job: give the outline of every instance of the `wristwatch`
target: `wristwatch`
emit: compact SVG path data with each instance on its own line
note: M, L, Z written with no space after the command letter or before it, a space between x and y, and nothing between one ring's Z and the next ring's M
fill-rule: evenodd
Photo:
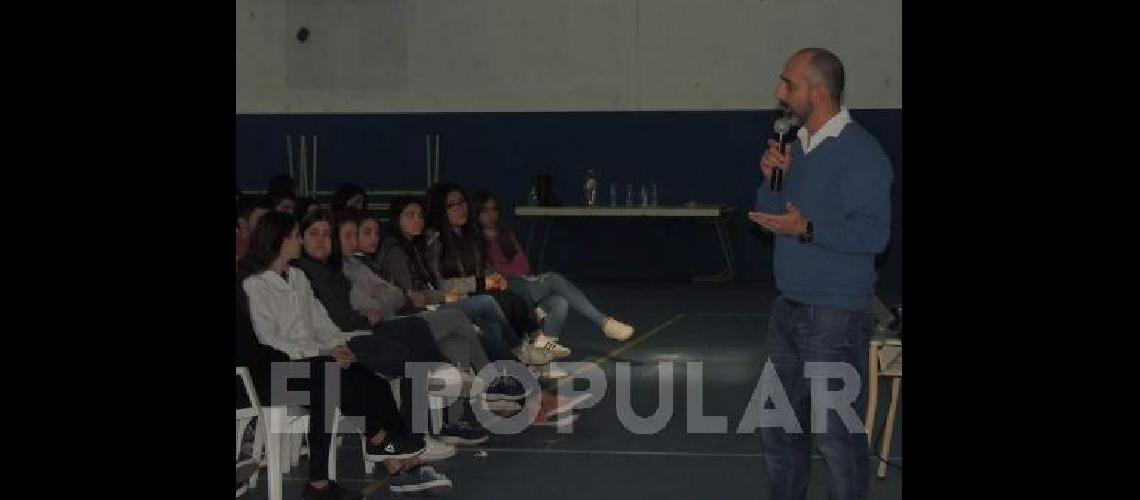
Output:
M805 244L813 242L813 224L810 220L806 222L806 230L802 233L798 235L799 242Z

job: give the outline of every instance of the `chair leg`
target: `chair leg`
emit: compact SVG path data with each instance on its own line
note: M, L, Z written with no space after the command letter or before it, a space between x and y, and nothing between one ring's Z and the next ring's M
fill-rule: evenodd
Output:
M329 446L330 448L328 458L328 479L336 481L337 461L337 448L339 436L339 430L341 415L339 407L335 408L334 413Z
M249 425L249 419L244 419L237 420L237 439L235 459L240 456L241 452L241 447L245 428Z
M269 492L269 500L283 500L282 470L282 443L285 414L285 409L280 406L267 409L266 449L268 468L268 475L267 479Z
M879 376L879 368L877 356L878 346L872 345L868 350L869 355L868 366L868 402L866 411L865 428L869 445L873 442L872 437L874 425L877 415Z
M252 454L252 458L256 460L259 465L259 467L250 478L250 489L256 488L260 472L260 467L268 465L266 458L268 454L266 449L267 419L262 411L255 425L255 433Z
M883 441L881 452L881 458L885 460L889 457L897 406L898 406L901 384L901 377L893 377L891 390L892 392L891 399L884 430ZM877 477L881 479L885 478L887 465L884 461L880 461Z
M308 416L303 416L296 419L290 429L289 437L291 443L289 460L289 470L298 466L308 427Z

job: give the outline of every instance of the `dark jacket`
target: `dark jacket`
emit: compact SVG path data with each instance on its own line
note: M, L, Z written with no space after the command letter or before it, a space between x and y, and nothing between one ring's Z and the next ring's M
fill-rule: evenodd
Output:
M445 290L441 289L438 267L439 242L436 233L432 232L412 243L402 243L395 237L387 237L382 241L375 257L375 262L381 277L407 291L425 292L429 303L438 304L444 301Z
M302 270L311 283L315 296L325 308L334 324L343 331L347 332L373 329L367 317L352 308L350 299L351 283L343 273L333 270L325 264L308 257L301 257L290 264Z
M484 243L480 234L473 231L465 231L458 235L452 233L448 239L452 244L445 244L443 235L438 235L440 250L434 253L439 256L434 261L444 289L449 290L458 290L465 293L485 292L485 282L483 278L490 273L485 264L484 249Z

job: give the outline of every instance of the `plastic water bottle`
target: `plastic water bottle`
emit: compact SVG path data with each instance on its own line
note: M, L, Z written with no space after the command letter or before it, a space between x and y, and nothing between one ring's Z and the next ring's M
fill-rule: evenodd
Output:
M649 200L648 189L644 183L640 185L640 207L649 207Z
M632 207L634 204L633 183L627 183L626 197L625 202L626 207Z
M540 200L539 193L539 189L537 185L533 185L529 190L527 196L527 202L529 206L538 206Z
M593 169L588 169L586 180L584 185L585 205L588 206L597 206L597 201L598 183Z
M658 206L658 190L657 185L655 182L651 184L650 205L655 207Z
M618 203L617 199L618 199L616 183L611 182L610 188L610 192L609 205L612 207L616 207Z

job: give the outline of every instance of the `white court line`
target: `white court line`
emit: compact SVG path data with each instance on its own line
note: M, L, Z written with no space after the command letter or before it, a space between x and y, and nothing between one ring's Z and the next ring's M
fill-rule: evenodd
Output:
M471 451L504 452L546 454L577 454L610 455L653 456L672 456L742 458L761 458L768 455L761 453L725 453L703 452L671 451L644 451L622 450L589 450L514 448L480 448ZM901 461L902 457L890 457L886 459ZM813 454L811 459L822 459L820 455ZM868 459L875 459L874 455L870 455Z

